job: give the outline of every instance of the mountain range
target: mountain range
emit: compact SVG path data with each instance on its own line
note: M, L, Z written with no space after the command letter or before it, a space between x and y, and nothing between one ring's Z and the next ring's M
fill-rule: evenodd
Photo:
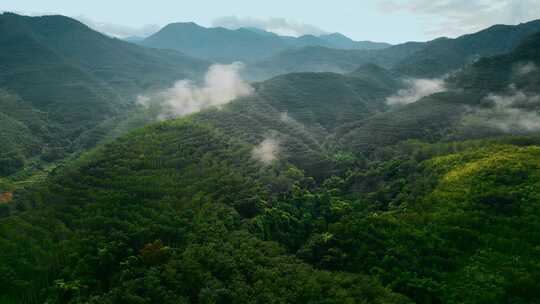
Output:
M453 39L441 38L426 42L409 42L375 50L342 50L318 46L310 46L287 50L249 66L252 70L251 75L257 78L261 78L292 72L336 72L341 73L352 72L362 64L373 63L393 71L405 77L424 78L430 78L441 77L477 60L482 57L503 54L510 51L518 45L527 37L540 30L540 21L532 21L515 26L496 25L476 33L466 35Z
M220 27L214 28L206 28L193 23L173 23L166 26L156 33L139 42L142 45L156 48L177 50L194 57L217 62L226 63L237 61L252 62L264 59L287 49L309 46L321 46L342 49L382 49L391 45L385 43L378 43L366 41L355 41L339 33L320 35L322 36L306 35L298 37L282 36L255 28L242 28L233 30Z
M206 53L198 59L165 46L152 48L107 37L63 16L36 17L2 14L0 22L0 84L0 272L0 303L475 303L537 303L540 299L540 74L540 21L511 26L496 26L459 38L409 43L368 50L342 49L318 45L287 47L273 55L246 51L243 37L285 38L254 29L205 29L193 24L174 24L157 36L175 42L175 28L205 33L189 47ZM261 81L246 83L231 66L214 63L253 56L244 73ZM217 48L208 46L220 39L229 47L222 58L213 57ZM229 86L243 94L231 94Z

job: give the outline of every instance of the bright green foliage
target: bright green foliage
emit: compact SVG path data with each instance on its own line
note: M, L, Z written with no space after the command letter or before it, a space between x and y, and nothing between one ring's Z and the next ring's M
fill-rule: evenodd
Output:
M384 163L380 178L372 179L370 169L365 173L354 173L344 179L335 178L326 182L323 192L295 194L291 199L276 206L255 219L254 228L263 238L278 241L307 262L329 270L341 270L372 274L395 291L406 295L421 303L500 303L504 302L529 303L538 300L539 259L540 181L540 148L536 146L521 147L506 145L494 145L484 142L487 148L470 148L463 152L432 158L426 161L403 158ZM434 147L417 147L418 153L431 154ZM362 191L356 195L360 202L345 194L351 191ZM367 194L363 187L375 191ZM438 151L444 151L445 147L439 146Z

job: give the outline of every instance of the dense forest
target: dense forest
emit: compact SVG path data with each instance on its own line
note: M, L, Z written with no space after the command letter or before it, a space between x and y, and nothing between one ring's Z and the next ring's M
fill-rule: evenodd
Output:
M255 66L274 65L267 73L290 69L276 60L293 53L314 52L334 57L337 64L347 57L349 70L342 73L305 71L301 62L289 73L251 84L253 91L226 104L163 120L161 103L146 107L129 101L186 77L199 79L211 63L171 50L151 49L101 35L68 18L58 16L35 18L4 14L0 16L0 42L19 51L0 49L0 266L0 303L390 303L540 303L540 32L538 21L516 26L498 26L464 37L366 50L327 49L317 46L289 49ZM445 85L410 102L395 104L389 101L408 98L412 77L442 77ZM64 45L75 37L96 50ZM427 69L447 58L439 70ZM21 29L8 35L8 28Z

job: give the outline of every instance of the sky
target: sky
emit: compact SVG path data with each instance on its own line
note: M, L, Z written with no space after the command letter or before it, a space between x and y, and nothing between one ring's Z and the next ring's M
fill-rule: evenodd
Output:
M540 18L540 0L334 0L330 1L320 0L197 0L193 1L177 0L130 1L126 0L94 0L90 1L62 0L2 0L0 11L8 11L30 15L60 14L76 18L93 28L113 36L121 37L149 35L168 23L175 22L195 22L204 26L221 26L231 28L246 26L253 26L286 35L316 34L339 32L357 40L367 40L394 43L409 41L425 41L442 36L455 37L480 30L495 24L516 24Z

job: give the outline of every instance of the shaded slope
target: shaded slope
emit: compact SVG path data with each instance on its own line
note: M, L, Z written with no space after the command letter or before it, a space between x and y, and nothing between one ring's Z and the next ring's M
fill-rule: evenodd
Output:
M16 156L23 160L22 165L33 156L46 155L49 148L63 150L50 160L61 158L63 154L77 151L82 147L92 147L100 138L89 132L101 123L110 120L129 109L136 94L148 89L162 87L180 78L188 77L195 78L207 69L208 63L171 51L152 50L107 37L92 30L75 20L61 16L29 17L4 12L0 17L0 42L3 46L0 50L0 88L19 99L17 108L6 107L1 110L4 115L32 118L39 112L39 119L16 119L32 131L33 152L26 151ZM22 149L3 146L0 151L1 158L5 158L14 149L20 151ZM7 141L17 142L14 132ZM10 113L11 109L18 113Z
M394 67L399 72L414 77L424 77L431 78L440 76L458 69L466 64L471 63L480 58L485 57L503 54L509 52L522 43L524 39L540 30L540 20L538 20L514 26L502 25L496 25L476 33L462 36L455 39L440 38L430 42L421 50L402 60Z
M343 50L312 46L294 49L286 50L274 56L248 67L249 76L258 79L263 79L280 74L295 72L333 72L344 73L351 72L364 64L373 63L388 68L422 48L424 43L410 42L379 50Z
M535 34L526 39L521 45L508 54L485 58L467 67L447 80L448 92L430 96L413 103L344 127L340 131L345 145L351 145L353 149L370 150L382 145L394 144L407 139L417 139L433 142L441 140L477 138L515 133L533 133L537 131L533 128L529 130L506 130L488 125L485 116L481 121L471 124L469 120L478 121L478 113L486 113L487 118L497 117L496 104L490 100L491 96L501 96L509 100L513 97L523 93L522 104L509 105L530 114L538 113L540 106L535 100L535 96L538 92L540 73L536 67L540 62L540 56L538 45L540 34ZM519 70L530 64L530 71L524 74Z

